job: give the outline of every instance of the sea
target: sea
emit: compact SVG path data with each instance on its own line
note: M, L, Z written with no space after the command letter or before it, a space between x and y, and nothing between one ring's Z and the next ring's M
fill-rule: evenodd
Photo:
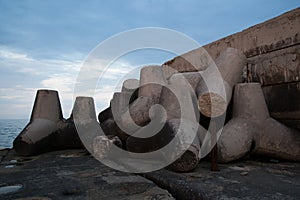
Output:
M13 141L25 127L27 124L29 120L27 119L0 119L0 149L8 148L12 148L13 144Z

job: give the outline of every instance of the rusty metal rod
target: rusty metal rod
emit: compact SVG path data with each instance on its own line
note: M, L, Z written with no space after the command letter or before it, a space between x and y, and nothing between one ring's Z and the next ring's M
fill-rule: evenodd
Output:
M213 145L213 147L210 153L211 163L211 171L220 171L218 165L217 160L218 156L217 141L216 142L217 138L217 125L215 121L213 120L211 120L211 145Z

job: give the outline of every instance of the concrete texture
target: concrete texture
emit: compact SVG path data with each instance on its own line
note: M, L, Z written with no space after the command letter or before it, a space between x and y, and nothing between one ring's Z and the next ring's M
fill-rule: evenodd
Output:
M80 135L80 138L85 147L89 152L93 152L93 139L100 135L101 128L96 118L95 108L94 101L92 97L76 97L76 99L73 108L72 113L78 134Z
M279 200L284 199L298 199L300 195L300 163L291 163L274 160L265 159L263 160L241 160L237 162L229 164L219 164L220 172L214 172L210 171L210 163L206 161L201 161L197 168L193 172L185 173L178 173L162 170L143 175L154 182L159 186L168 190L176 199L185 200L214 199L225 199L223 200L242 199L252 200L261 199L275 199Z
M291 46L296 45L300 43L300 37L299 33L300 27L300 8L298 8L266 21L239 32L226 37L211 43L204 46L204 48L212 58L212 59L216 59L220 54L224 50L229 47L236 48L242 51L246 56L248 58L267 53L281 49ZM199 55L203 55L203 49L199 48L177 57L172 60L165 63L167 66L171 67L180 72L196 71L194 67L191 66L193 62L187 62L188 61L182 58L188 57L188 60L195 60L194 63L198 63L197 60L202 60L201 58L199 59Z
M219 161L224 162L229 162L240 158L251 151L252 152L266 156L270 156L274 158L287 159L289 160L300 161L300 137L299 132L284 125L274 119L270 118L261 87L259 83L242 83L235 86L233 106L233 118L226 124L218 141L219 157Z
M153 100L149 97L140 96L133 102L129 105L129 109L121 115L119 119L115 119L115 120L119 126L125 133L132 134L137 131L140 127L146 124L150 121L149 110L153 104Z
M34 155L50 151L66 149L73 148L84 148L77 134L72 118L67 120L63 119L61 107L59 97L57 91L49 90L38 90L32 112L30 122L26 126L16 138L13 143L14 149L21 155L28 155L26 156Z
M172 119L168 121L167 122L170 130L168 131L171 132L173 136L174 135L182 133L185 137L183 137L184 139L177 143L176 147L174 147L174 153L178 152L178 149L187 149L177 160L170 165L169 164L168 168L174 171L181 172L187 172L192 170L197 166L200 159L200 154L201 136L205 135L207 131L200 125L196 122L197 123L191 123L190 121L181 119ZM191 140L188 137L194 136L192 132L194 132L195 136L190 145L185 141ZM188 146L190 147L186 148Z
M169 83L166 87L163 87L160 98L160 105L162 105L166 111L167 117L167 119L180 118L188 119L192 121L198 121L199 117L199 114L197 102L195 93L184 76L180 76L179 74L170 78Z
M128 79L124 81L122 86L122 90L120 91L124 92L127 92L132 93L139 88L139 85L140 83L138 79Z
M242 118L234 118L228 122L224 127L221 135L218 141L218 161L224 163L236 160L243 157L250 152L251 148L253 148L253 138L255 134L258 134L259 126L251 120Z
M255 150L254 148L255 153L276 158L291 160L300 162L300 133L297 131L286 126L271 118L267 118L263 123L263 129L255 140Z
M36 94L35 102L34 103L30 121L32 121L35 119L46 119L51 121L56 122L63 119L62 111L59 96L57 91L53 90L38 90Z
M65 200L72 199L87 199L96 200L100 199L115 200L156 199L173 200L174 198L165 190L158 187L151 181L137 175L116 171L105 166L93 158L84 150L70 150L54 152L33 157L23 157L17 156L13 150L0 151L7 154L0 164L0 189L6 186L14 186L19 185L22 187L17 191L4 194L0 194L0 199L6 200L22 198L32 199L54 199L52 200L61 199Z
M173 73L178 72L189 72L196 71L195 66L202 70L206 69L208 62L202 61L207 59L202 59L204 48L214 61L222 51L229 47L236 48L242 51L247 56L247 67L245 70L249 79L253 81L259 81L263 86L263 90L265 94L266 100L271 116L300 131L300 109L299 105L300 89L294 86L299 84L300 80L300 58L299 54L300 42L300 7L265 22L256 25L237 33L231 35L206 45L202 48L193 50L164 63L162 67L164 71L173 71L166 68L174 68ZM288 101L279 100L285 97ZM272 89L272 95L268 92ZM294 88L291 93L290 87ZM284 110L277 110L284 107ZM285 91L281 89L285 87Z
M200 72L191 72L179 73L173 74L170 78L179 76L183 76L190 85L193 90L195 91L198 84L200 82L202 78L202 72L198 71Z
M268 105L269 111L271 116L276 119L288 126L292 127L300 131L300 93L299 95L300 87L300 82L290 82L292 83L283 84L271 85L263 87L263 90L267 105Z
M140 97L142 96L151 98L153 102L152 104L158 103L159 101L160 95L162 88L166 83L166 80L163 74L161 66L155 65L151 66L147 66L142 68L140 72L140 84L138 96Z
M200 163L195 170L189 173L177 173L166 170L162 170L141 175L137 175L126 173L116 171L105 166L93 158L84 150L69 150L53 152L31 157L23 157L19 156L12 150L0 150L0 188L7 186L15 186L22 185L21 189L7 194L0 194L0 199L6 200L22 198L32 199L93 199L126 200L144 199L148 200L160 200L177 199L181 200L218 199L297 199L300 195L300 163L287 162L276 160L251 158L251 160L241 160L237 162L229 164L219 164L220 172L210 172L210 162L200 160Z
M204 115L208 117L217 117L223 114L226 110L231 98L234 85L242 81L242 71L246 63L246 57L238 49L230 48L226 48L220 55L216 60L216 65L210 65L207 69L202 72L203 78L198 84L196 91L198 98L198 103L200 112Z

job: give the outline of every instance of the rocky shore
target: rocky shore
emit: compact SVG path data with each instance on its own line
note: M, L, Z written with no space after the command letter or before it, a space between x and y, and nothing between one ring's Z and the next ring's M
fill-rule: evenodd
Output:
M210 163L206 161L201 161L197 168L193 171L188 173L177 173L169 171L165 169L150 173L144 174L131 174L117 171L105 166L93 158L89 153L84 150L69 150L52 152L30 157L25 157L19 156L11 149L0 150L1 161L0 166L0 199L32 199L102 199L121 200L140 199L154 200L171 199L220 199L296 199L300 197L300 163L296 162L287 162L269 159L247 159L228 164L219 164L220 172L210 172Z

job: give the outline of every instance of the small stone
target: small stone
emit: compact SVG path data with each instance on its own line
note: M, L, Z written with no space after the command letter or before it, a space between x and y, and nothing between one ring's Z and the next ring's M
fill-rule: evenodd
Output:
M247 176L248 174L248 172L241 172L240 175L243 176Z
M23 186L19 184L18 185L14 185L2 186L0 188L0 195L4 195L5 194L18 192Z

